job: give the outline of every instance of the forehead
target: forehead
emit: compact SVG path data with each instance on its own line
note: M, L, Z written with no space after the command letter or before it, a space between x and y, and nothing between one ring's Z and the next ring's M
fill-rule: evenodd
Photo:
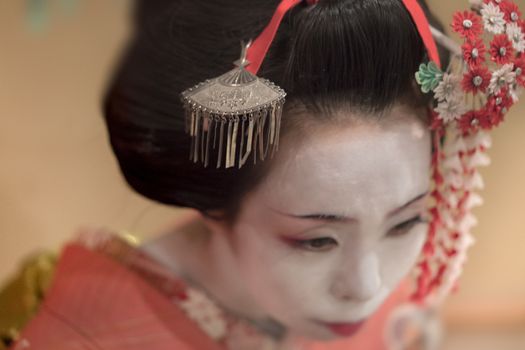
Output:
M385 212L403 204L408 200L427 190L429 185L430 145L430 133L416 117L399 114L385 122L376 122L354 123L343 126L329 126L301 136L291 136L287 139L283 140L269 173L257 191L262 200L271 207L279 210L296 214L325 213L347 215L360 215L367 211Z

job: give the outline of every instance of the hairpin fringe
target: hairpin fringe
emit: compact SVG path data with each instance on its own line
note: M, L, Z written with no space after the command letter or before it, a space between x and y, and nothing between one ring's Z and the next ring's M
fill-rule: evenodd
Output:
M262 161L276 152L278 148L279 130L281 124L283 101L279 101L268 108L240 115L224 117L198 108L192 111L190 105L186 112L186 130L191 137L190 154L190 161L195 163L202 162L206 168L215 152L217 155L216 168L223 166L227 168L236 167L241 168L252 154L255 165L258 159Z

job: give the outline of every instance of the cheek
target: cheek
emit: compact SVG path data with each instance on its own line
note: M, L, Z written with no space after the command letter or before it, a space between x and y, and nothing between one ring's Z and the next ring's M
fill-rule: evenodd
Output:
M405 277L415 265L420 254L425 240L428 229L428 224L421 224L416 227L406 236L389 239L385 240L379 247L378 252L381 262L381 273L383 280L383 284L392 289L396 287L399 282Z
M323 291L326 284L327 273L325 264L314 256L308 256L294 250L273 236L269 236L255 230L245 227L237 243L238 261L243 278L253 295L262 306L273 313L278 312L296 313L305 311L313 300L318 300L326 297Z

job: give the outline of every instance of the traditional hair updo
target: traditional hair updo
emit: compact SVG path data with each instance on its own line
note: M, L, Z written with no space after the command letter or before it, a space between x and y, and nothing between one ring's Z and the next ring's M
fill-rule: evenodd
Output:
M134 31L105 97L103 107L112 147L126 181L137 192L155 201L171 205L194 208L204 213L219 209L232 221L242 196L260 181L268 160L253 165L250 160L241 168L217 169L189 161L190 138L184 131L185 121L179 93L203 80L221 75L232 68L240 53L240 40L254 39L269 22L280 0L137 0L133 19ZM300 4L286 14L258 75L276 83L287 92L280 137L285 137L292 124L299 124L290 117L292 105L307 111L310 118L328 122L333 112L344 107L371 114L383 112L402 99L422 106L429 102L414 85L414 75L420 63L429 59L416 27L401 0L322 0L316 5ZM430 12L425 2L419 0L432 26L444 29ZM442 62L445 67L448 60L446 52L440 48Z

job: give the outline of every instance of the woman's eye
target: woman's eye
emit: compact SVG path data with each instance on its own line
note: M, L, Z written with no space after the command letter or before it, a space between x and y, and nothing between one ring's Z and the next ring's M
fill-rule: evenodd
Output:
M427 221L420 215L419 215L415 217L399 224L393 227L389 234L389 236L397 236L402 235L409 232L414 226L420 223L426 223Z
M293 244L297 247L308 250L313 251L326 251L332 249L332 247L337 246L337 241L332 238L328 237L321 237L323 238L318 238L306 240L294 240Z

